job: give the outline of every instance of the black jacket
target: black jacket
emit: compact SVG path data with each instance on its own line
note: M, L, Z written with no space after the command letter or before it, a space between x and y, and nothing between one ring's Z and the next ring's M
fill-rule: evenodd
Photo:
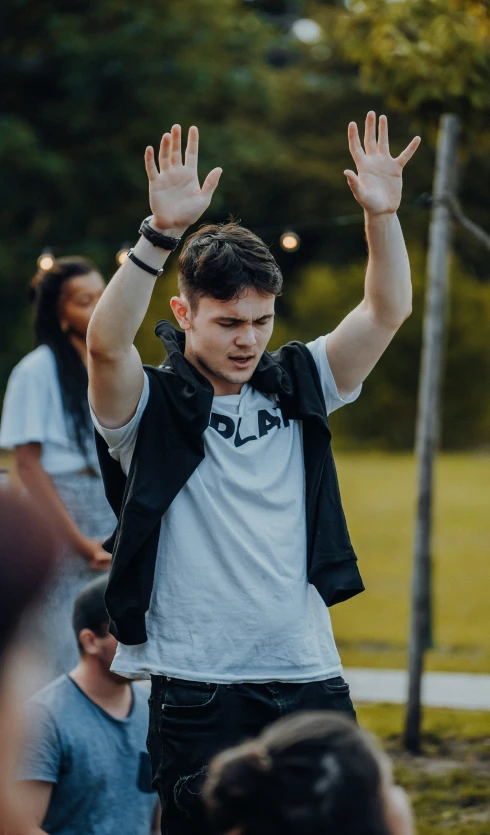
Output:
M178 493L205 456L203 434L209 423L213 399L213 386L183 356L185 336L168 322L160 321L155 330L167 350L167 358L161 367L144 366L150 385L149 401L142 416L128 478L124 475L118 463L109 455L107 443L96 433L97 449L108 500L118 518L116 530L103 547L114 555L106 595L106 604L111 620L111 632L124 644L138 644L146 641L145 613L148 609L153 583L161 519ZM311 353L303 343L291 342L274 353L264 353L250 383L263 394L276 393L284 418L302 420L306 494L307 560L308 580L316 587L328 607L342 601L364 590L345 521L330 441L331 437L319 375Z

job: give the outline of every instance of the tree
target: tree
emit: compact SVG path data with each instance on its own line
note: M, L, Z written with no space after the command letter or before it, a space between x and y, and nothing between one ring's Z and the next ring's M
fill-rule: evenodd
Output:
M411 634L409 660L409 688L404 745L411 751L419 751L421 714L420 695L424 656L429 640L431 601L430 557L431 551L432 467L437 450L440 418L439 409L439 394L446 321L447 275L451 219L448 201L454 199L456 184L458 113L464 115L468 138L481 119L481 113L489 109L490 58L488 51L488 37L490 33L490 15L487 3L461 0L406 0L398 4L390 4L382 0L369 0L365 3L354 3L340 25L346 36L346 51L361 65L361 75L367 88L387 90L395 107L420 115L442 111L440 142L437 163L428 266L427 311L424 326L424 337L417 431L417 452L419 469L417 513L415 530Z
M383 98L386 107L406 116L423 138L423 146L435 148L439 120L443 111L459 115L461 121L460 186L460 199L472 218L484 228L490 228L490 209L486 184L490 175L490 52L488 48L490 33L490 10L485 0L403 0L397 3L386 0L353 0L336 19L335 37L345 61L358 71L360 90ZM488 280L490 276L486 254L483 249L456 230L455 251L470 264L479 280ZM431 175L425 171L425 190L430 189ZM418 170L423 162L418 152Z
M409 649L409 679L405 739L406 748L416 754L420 749L421 701L422 676L425 652L432 644L432 535L434 464L438 453L441 418L441 401L440 397L447 324L449 260L452 234L452 220L448 202L454 200L457 180L457 156L459 132L459 119L452 114L444 114L441 119L434 183L434 195L429 237L429 247L427 261L427 278L426 307L424 319L416 433L416 450L418 474L413 566L411 631Z
M460 115L468 128L478 128L485 124L481 114L490 108L490 54L488 48L490 33L490 11L485 0L406 0L396 3L385 0L352 0L346 13L339 18L337 33L342 42L345 55L359 66L361 86L372 92L385 94L389 105L395 109L429 117L434 129L442 112L450 111Z

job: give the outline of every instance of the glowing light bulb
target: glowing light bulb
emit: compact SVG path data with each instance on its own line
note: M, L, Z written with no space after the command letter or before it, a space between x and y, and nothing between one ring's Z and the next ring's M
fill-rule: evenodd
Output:
M300 238L295 232L291 231L287 231L282 234L280 240L280 244L283 250L291 252L295 251L299 248L300 244Z
M37 264L39 268L45 271L49 271L53 267L54 263L54 258L52 254L49 250L44 250L37 260Z
M321 26L315 21L311 19L303 18L295 21L292 26L291 29L296 38L303 43L310 45L318 43L321 40L323 32Z
M130 247L129 245L123 245L123 247L117 252L116 257L116 262L121 266L127 260L128 254Z

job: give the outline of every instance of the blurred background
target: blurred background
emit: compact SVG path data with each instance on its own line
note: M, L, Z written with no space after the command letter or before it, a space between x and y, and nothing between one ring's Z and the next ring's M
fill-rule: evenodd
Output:
M401 218L413 265L414 313L371 378L360 402L336 420L336 441L355 449L411 450L413 444L423 302L428 211L421 196L431 191L436 131L440 113L449 110L463 116L459 194L467 214L490 231L489 175L490 171L490 100L487 4L438 0L331 2L279 0L141 0L136 4L119 0L57 2L9 0L10 18L2 46L0 149L2 162L1 208L4 233L0 251L1 337L0 391L12 367L33 346L26 287L40 253L48 247L55 255L77 253L92 256L109 279L116 266L115 255L124 243L135 241L138 220L148 212L147 187L142 158L146 144L156 144L172 123L197 124L201 132L201 166L203 174L219 163L225 173L207 219L222 220L232 214L269 242L286 276L275 343L291 338L309 339L333 327L360 299L366 256L361 214L341 173L351 162L345 135L350 119L362 123L368 109L389 114L392 150L397 154L417 132L424 143L406 172ZM490 310L490 254L463 232L457 232L454 249L451 314L445 381L442 445L445 450L484 450L490 446L490 353L488 349ZM160 362L160 344L152 334L153 322L168 314L167 300L176 280L170 268L160 286L138 344L147 362ZM301 239L297 251L284 252L278 243L282 232L293 229Z
M200 128L202 175L217 164L225 170L206 220L238 219L268 242L286 277L272 347L291 339L307 340L330 330L361 300L367 254L361 214L342 173L352 165L347 144L347 122L362 123L369 108L388 115L392 154L397 155L417 132L423 143L407 168L400 216L411 258L414 293L413 313L367 382L360 400L332 417L337 464L348 517L367 592L331 611L344 664L359 667L405 668L406 664L415 490L414 439L424 303L427 239L437 131L441 113L452 112L461 118L457 192L465 213L490 234L490 14L487 3L458 0L338 0L85 0L69 2L7 0L8 20L1 43L0 198L3 234L0 246L0 396L13 366L34 346L27 287L41 253L89 255L109 280L117 266L116 254L136 240L139 222L149 212L142 152L175 123ZM451 260L450 301L442 398L441 451L437 467L434 554L434 647L427 656L429 670L490 673L489 597L490 309L490 251L456 225ZM161 344L152 333L156 320L170 316L168 301L176 286L175 260L158 284L137 344L145 363L161 363ZM470 828L448 799L448 822L460 832L488 832L473 820ZM490 761L490 713L483 714L476 734ZM473 786L476 806L490 799ZM287 250L280 245L284 232L294 232ZM459 783L443 776L454 799ZM432 727L458 727L455 717L436 724ZM11 466L6 454L0 464Z

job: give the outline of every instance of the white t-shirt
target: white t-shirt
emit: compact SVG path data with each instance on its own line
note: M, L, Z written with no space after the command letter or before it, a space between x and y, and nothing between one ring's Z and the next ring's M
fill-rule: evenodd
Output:
M41 345L23 358L13 370L9 379L4 401L0 429L0 447L6 449L33 442L41 443L41 465L49 475L75 473L87 468L88 463L100 474L94 439L90 433L87 441L88 461L81 453L67 427L55 357L51 349L46 345Z
M285 421L274 396L265 396L246 383L239 394L214 397L210 424L204 434L205 457L162 518L152 595L146 618L148 642L134 646L119 645L112 670L131 678L147 678L152 674L216 683L280 681L303 682L338 676L342 670L333 636L329 612L316 589L308 583L306 571L306 526L304 492L305 487L301 421ZM128 474L138 428L150 392L147 375L136 415L125 427L111 430L101 427L93 414L95 426L108 443L110 454ZM329 413L358 397L360 386L347 400L340 399L326 355L326 336L308 344L317 365Z

